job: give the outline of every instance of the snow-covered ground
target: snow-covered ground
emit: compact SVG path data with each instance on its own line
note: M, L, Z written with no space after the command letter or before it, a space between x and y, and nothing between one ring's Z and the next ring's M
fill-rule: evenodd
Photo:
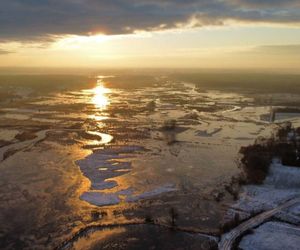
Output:
M280 250L284 249L293 250L298 250L300 245L300 227L289 224L280 222L276 222L270 221L272 222L267 222L257 228L253 230L253 234L250 234L244 237L239 245L240 249L255 250Z
M285 166L275 162L271 164L269 174L262 185L248 185L244 187L239 199L229 210L226 217L229 220L233 220L237 213L240 220L244 220L249 219L253 216L262 212L273 209L282 204L290 200L300 197L300 185L299 181L300 177L300 167ZM281 211L273 216L274 221L264 223L256 229L254 229L254 233L248 234L243 237L239 246L241 249L248 250L263 250L295 249L299 249L300 239L300 231L299 227L300 223L300 203L296 203L296 204Z

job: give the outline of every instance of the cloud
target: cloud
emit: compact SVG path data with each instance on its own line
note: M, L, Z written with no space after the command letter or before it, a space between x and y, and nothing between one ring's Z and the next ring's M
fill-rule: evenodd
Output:
M300 57L300 44L292 44L290 45L270 45L260 46L253 49L252 52L259 53L259 54L278 55L293 56Z
M10 51L0 49L0 56L3 55L13 53Z
M223 25L226 21L231 20L250 22L262 22L286 24L293 23L300 23L300 7L299 0L191 0L79 0L1 0L0 5L0 40L5 41L20 40L18 41L43 40L47 41L54 39L58 36L70 34L75 35L89 35L98 33L113 34L121 34L132 33L137 30L145 30L168 29L181 27L185 25L192 27L198 27L208 25Z
M247 7L258 8L265 7L272 8L291 7L295 7L295 6L299 7L300 5L299 0L257 0L230 0L230 2L240 6Z

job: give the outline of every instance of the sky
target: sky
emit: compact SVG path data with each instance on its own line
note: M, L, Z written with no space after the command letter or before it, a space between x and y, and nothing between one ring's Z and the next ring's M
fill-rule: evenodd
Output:
M0 0L0 66L7 67L115 67L214 68L267 68L300 69L300 0L138 0Z

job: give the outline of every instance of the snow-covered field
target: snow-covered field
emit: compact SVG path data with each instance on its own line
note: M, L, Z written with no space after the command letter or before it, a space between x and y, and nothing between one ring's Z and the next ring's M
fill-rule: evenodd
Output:
M240 249L251 250L280 250L285 249L294 250L298 250L300 245L300 231L299 226L289 224L280 222L270 221L272 222L267 222L252 231L254 233L244 236L239 245Z
M244 187L239 199L228 211L227 218L233 220L238 213L240 221L249 219L255 215L275 208L287 202L300 197L300 184L299 186L300 171L299 167L284 166L279 163L274 162L270 167L270 172L266 179L262 185L248 185ZM261 225L252 232L247 234L242 239L239 246L241 249L248 250L260 249L269 250L294 249L298 249L300 242L300 232L299 228L300 222L300 201L294 205L280 211L271 218L271 222L266 222Z

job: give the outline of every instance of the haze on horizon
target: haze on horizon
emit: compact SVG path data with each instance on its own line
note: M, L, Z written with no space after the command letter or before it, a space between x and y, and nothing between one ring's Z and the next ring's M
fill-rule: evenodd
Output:
M0 67L162 67L187 68L191 67L208 68L260 68L264 69L277 68L296 70L300 68L300 2L296 0L191 0L187 1L169 0L160 1L150 0L97 1L91 0L40 1L2 0L0 4Z

